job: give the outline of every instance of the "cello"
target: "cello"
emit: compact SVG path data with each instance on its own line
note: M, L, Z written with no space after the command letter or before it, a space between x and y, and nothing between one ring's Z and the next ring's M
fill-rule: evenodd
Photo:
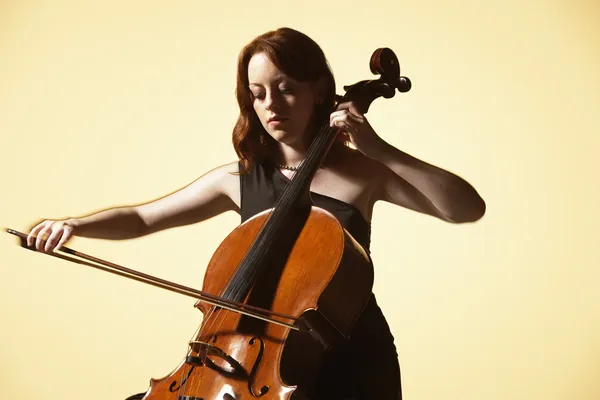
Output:
M51 255L90 266L196 298L196 306L203 314L202 323L190 343L186 356L171 373L160 379L152 379L143 400L161 400L306 399L318 372L319 364L326 352L348 339L352 326L360 316L371 295L373 282L372 262L368 254L331 213L313 205L310 196L310 183L338 134L338 129L326 125L318 132L299 168L273 207L256 215L235 228L217 248L207 266L201 291L153 277L76 251L63 246L60 251L76 258L55 254ZM367 113L371 103L378 97L392 98L397 90L403 93L411 89L410 79L400 76L400 67L395 55L389 48L379 48L371 55L370 68L372 73L380 75L377 80L365 80L344 88L347 94L336 98L338 104L352 101L362 113ZM9 233L19 236L22 246L27 247L25 234L9 229Z

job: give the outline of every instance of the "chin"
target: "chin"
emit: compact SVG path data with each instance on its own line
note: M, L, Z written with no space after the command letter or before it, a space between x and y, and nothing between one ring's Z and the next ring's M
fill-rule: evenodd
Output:
M268 132L271 137L276 140L276 141L285 143L293 141L293 139L296 135L295 136L292 132L285 130L270 130Z

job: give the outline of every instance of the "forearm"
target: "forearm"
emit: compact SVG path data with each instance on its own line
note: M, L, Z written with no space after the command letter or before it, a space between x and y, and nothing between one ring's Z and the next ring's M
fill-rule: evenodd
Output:
M74 235L82 237L118 240L136 238L143 235L143 222L139 215L133 207L118 207L109 209L87 216L69 219L67 222L74 226Z
M448 171L420 160L408 154L381 140L370 156L382 163L413 186L431 201L434 206L452 222L474 222L483 216L486 206L484 201L473 187L466 181L460 177Z

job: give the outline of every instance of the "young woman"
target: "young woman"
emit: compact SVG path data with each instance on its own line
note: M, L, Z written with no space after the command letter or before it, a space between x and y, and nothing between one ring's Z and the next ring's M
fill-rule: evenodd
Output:
M472 186L456 175L411 156L385 142L352 103L342 104L334 110L335 82L322 50L312 39L293 29L283 28L261 35L250 42L242 51L238 59L237 92L240 114L233 132L233 144L239 159L210 171L179 191L145 204L114 208L84 217L64 220L46 220L32 228L27 240L40 251L51 252L63 245L74 235L91 238L120 239L138 237L169 228L198 222L230 210L240 213L242 222L272 206L303 160L315 134L323 124L343 129L343 135L332 147L310 185L313 204L334 214L350 234L368 251L370 243L370 222L374 203L384 201L453 223L474 222L485 214L485 203ZM327 356L319 376L319 381L311 399L401 399L400 369L393 336L373 295L365 311L353 329L351 342Z

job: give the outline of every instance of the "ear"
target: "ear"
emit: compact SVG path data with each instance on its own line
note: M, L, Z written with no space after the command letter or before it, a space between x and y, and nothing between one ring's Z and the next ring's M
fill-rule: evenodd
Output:
M320 77L313 85L313 92L315 99L316 104L322 104L325 98L327 91L328 87L326 78L324 77Z

